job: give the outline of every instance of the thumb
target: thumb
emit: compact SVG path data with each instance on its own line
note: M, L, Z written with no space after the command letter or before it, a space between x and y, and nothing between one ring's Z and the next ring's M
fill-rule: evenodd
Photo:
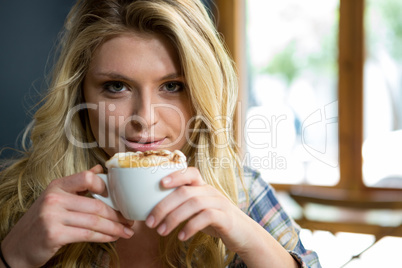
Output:
M97 166L92 167L89 171L90 171L96 174L98 173L102 173L104 171L102 166L99 164L95 165Z

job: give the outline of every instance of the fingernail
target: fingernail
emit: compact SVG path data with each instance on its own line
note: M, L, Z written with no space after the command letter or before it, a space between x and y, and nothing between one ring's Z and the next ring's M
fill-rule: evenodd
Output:
M166 185L167 185L172 181L171 177L165 177L163 180L163 184Z
M127 235L131 237L134 233L135 232L131 229L126 227L125 226L124 231Z
M178 239L182 241L185 239L185 232L184 231L180 231L178 235Z
M148 217L145 222L148 227L151 228L152 228L155 221L154 217L152 215L148 216Z
M164 231L165 233L166 228L166 224L163 224L159 226L157 230L157 232L161 235L163 235Z

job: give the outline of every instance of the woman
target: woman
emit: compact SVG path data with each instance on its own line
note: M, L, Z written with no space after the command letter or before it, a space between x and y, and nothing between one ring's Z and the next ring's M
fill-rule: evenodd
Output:
M103 0L81 0L74 6L68 18L59 60L54 72L52 85L30 128L31 145L23 157L2 171L0 193L1 208L0 227L2 257L1 268L7 264L12 267L165 267L223 267L228 265L232 267L320 267L316 253L304 249L298 237L298 228L278 204L272 189L253 171L241 168L232 131L237 92L236 76L231 62L201 2L197 0L157 0L153 1ZM167 188L179 187L154 208L145 222L126 220L117 212L89 196L89 192L103 194L106 185L94 174L103 172L103 163L118 151L144 151L150 149L180 149L187 155L189 167L184 173L177 172L163 179L161 184Z

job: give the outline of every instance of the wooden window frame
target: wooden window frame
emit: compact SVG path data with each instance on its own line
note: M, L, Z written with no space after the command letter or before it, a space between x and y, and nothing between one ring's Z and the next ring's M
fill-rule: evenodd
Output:
M338 101L339 143L339 158L340 178L338 184L334 186L296 185L286 184L272 184L277 191L286 191L301 205L312 203L357 209L402 209L402 189L370 187L366 186L363 181L362 165L363 125L363 83L364 55L365 51L364 44L364 14L365 0L340 0L338 44ZM247 101L246 87L247 75L245 55L245 0L215 0L214 4L218 30L223 36L227 46L233 57L239 71L240 91L239 100ZM314 226L320 229L328 229L342 231L358 230L379 236L390 231L383 228L379 232L377 227L367 228L367 224L358 224L351 228L350 224L332 225L328 223L322 224L310 222L310 226ZM402 236L402 231L400 227L396 230L392 230L394 235ZM246 104L239 112L245 115ZM238 122L238 128L242 130L242 122ZM303 223L308 225L308 221Z

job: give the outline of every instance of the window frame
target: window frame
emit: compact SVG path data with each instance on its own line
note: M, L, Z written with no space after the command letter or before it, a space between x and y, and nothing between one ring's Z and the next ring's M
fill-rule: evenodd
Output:
M402 209L402 189L392 188L369 187L364 184L362 167L363 163L362 155L363 135L363 87L364 55L365 51L364 16L365 0L340 0L338 43L338 118L339 159L340 177L338 184L332 186L277 184L271 184L278 191L286 191L300 204L309 203L307 202L351 208L368 209L381 208ZM239 100L247 102L247 75L245 53L245 0L215 0L214 4L218 30L222 35L229 51L232 55L238 69L240 89ZM246 105L238 109L237 115L241 114L244 119ZM243 122L237 122L237 131L242 129ZM376 232L374 229L370 229L370 233ZM400 229L398 234L402 237L402 233ZM243 153L245 148L240 148ZM238 137L239 143L242 138Z

